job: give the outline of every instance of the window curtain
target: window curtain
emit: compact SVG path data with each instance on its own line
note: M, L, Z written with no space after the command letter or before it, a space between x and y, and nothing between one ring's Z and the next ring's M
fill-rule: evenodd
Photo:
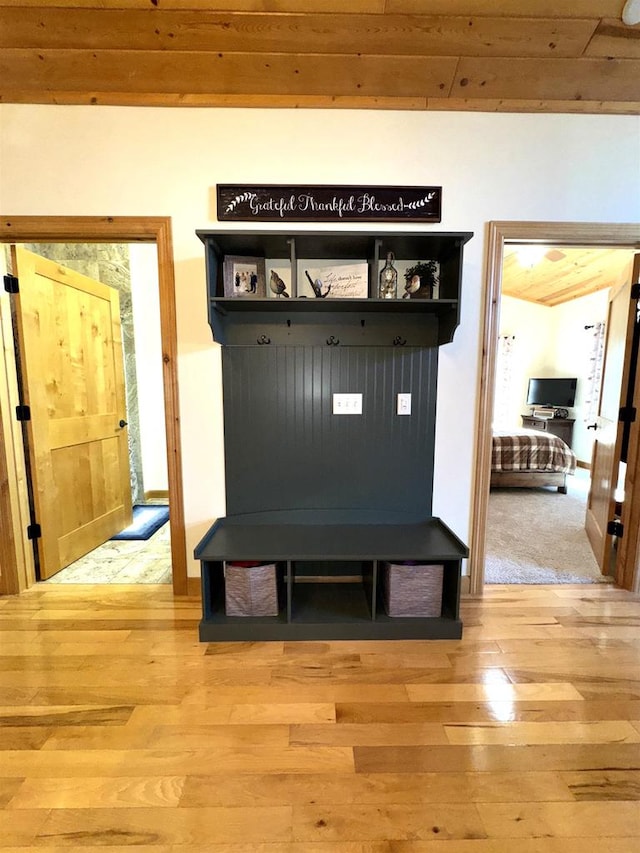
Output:
M509 419L510 411L509 407L512 395L513 368L516 337L505 335L499 337L497 351L494 414L493 421L495 427L504 428L509 426Z
M589 367L587 379L584 420L593 422L598 416L602 382L602 377L604 358L605 336L605 322L599 322L585 328L591 336L591 343L589 359Z

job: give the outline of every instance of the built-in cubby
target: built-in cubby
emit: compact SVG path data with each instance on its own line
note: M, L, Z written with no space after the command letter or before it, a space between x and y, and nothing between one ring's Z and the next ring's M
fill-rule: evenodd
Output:
M213 522L194 552L202 568L203 617L200 628L200 640L457 638L463 632L459 614L461 564L469 549L432 511L438 346L451 340L459 321L463 246L472 235L465 233L198 231L206 249L209 320L215 340L222 344L226 493L227 515ZM387 616L382 599L383 564L408 562L443 565L441 613L433 617ZM225 562L256 560L276 564L280 604L277 617L229 616L225 613ZM296 293L307 259L332 264L341 259L367 263L367 298L306 298ZM264 258L265 269L286 269L290 297L235 298L224 295L224 264L230 258ZM392 252L400 270L418 261L435 260L440 271L436 299L378 299L378 277L388 251ZM335 394L359 394L362 414L335 415ZM411 395L410 415L398 414L398 394Z
M199 235L205 244L209 303L209 321L216 341L227 346L283 345L404 346L435 346L451 341L459 320L459 299L464 245L472 235L468 233L425 233L305 232L219 232L199 231ZM368 293L365 299L306 298L298 295L304 264L310 260L319 263L335 260L360 262L368 266ZM264 259L267 279L271 268L287 269L291 298L235 298L224 295L224 261L226 257L258 257ZM439 266L438 299L403 299L402 269L420 260L434 260ZM379 273L387 252L392 252L400 274L397 300L377 298Z

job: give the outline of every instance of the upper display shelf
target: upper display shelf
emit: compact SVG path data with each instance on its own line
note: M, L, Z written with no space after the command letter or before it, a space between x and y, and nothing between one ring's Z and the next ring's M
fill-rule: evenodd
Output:
M196 231L205 246L209 303L209 320L215 340L224 345L298 345L435 346L451 341L458 323L463 250L472 233L335 232L231 231Z

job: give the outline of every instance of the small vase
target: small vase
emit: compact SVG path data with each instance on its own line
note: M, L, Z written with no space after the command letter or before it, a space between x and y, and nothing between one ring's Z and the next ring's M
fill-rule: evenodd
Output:
M397 298L397 280L398 276L397 271L393 265L394 257L394 253L390 252L387 255L386 262L380 273L379 288L379 297L386 299L393 299Z

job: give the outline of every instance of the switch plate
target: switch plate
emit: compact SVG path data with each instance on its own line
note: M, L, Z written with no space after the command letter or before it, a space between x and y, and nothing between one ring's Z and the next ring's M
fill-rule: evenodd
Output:
M411 393L397 393L397 415L411 415Z
M362 415L362 399L363 395L360 393L333 393L333 414L344 415Z

